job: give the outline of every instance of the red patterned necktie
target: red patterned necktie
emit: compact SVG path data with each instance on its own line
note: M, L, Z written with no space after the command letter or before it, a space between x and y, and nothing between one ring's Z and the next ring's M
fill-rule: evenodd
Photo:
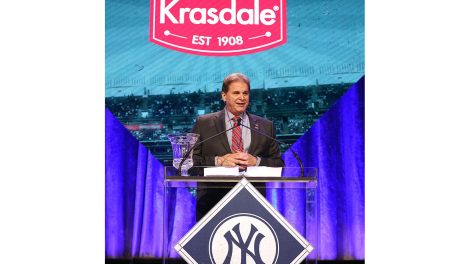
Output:
M238 116L234 116L232 119L234 122L234 127L232 130L232 149L234 153L241 152L243 152L243 143L242 138L241 127L239 126L237 121L239 117Z

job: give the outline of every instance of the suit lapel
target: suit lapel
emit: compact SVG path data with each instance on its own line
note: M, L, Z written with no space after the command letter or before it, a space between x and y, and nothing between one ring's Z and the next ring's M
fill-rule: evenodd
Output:
M248 150L248 153L253 154L257 146L256 146L260 141L260 137L259 133L255 132L256 131L251 131L251 141L250 146ZM247 113L249 118L250 126L253 130L259 130L259 127L258 120L253 117Z
M215 126L217 130L217 133L221 133L222 132L226 129L225 126L225 111L223 110L221 111L219 111L214 117ZM232 152L231 151L226 132L221 135L222 139L222 144L228 153Z

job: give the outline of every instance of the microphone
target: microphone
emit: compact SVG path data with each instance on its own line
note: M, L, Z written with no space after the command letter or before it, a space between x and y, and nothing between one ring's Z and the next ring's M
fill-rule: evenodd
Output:
M232 126L232 127L214 135L207 138L197 143L191 148L185 154L178 167L178 176L182 176L182 166L185 160L189 157L190 153L192 153L193 149L198 146L205 142L206 142L233 129L241 124L241 118L240 118L238 119L237 120L237 126Z
M237 120L237 125L240 126L245 127L262 135L280 144L288 146L290 150L293 154L297 161L299 165L301 170L300 175L303 179L304 175L304 168L303 164L301 160L297 154L291 147L291 145L278 140L256 129L252 129L252 128L242 124L242 120L243 119L239 118Z

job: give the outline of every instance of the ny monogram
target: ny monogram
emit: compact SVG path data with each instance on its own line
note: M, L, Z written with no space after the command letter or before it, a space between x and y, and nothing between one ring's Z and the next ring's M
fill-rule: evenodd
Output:
M229 246L228 252L223 264L230 264L232 256L233 244L239 247L241 252L241 264L246 264L246 259L248 255L254 260L256 264L266 264L262 260L260 254L260 247L259 247L261 240L265 237L263 234L259 233L257 228L252 224L251 225L249 236L248 236L246 241L243 241L239 228L240 224L236 224L232 229L235 233L238 239L235 239L230 231L227 231L224 236ZM255 233L256 233L254 244L254 253L247 249L248 248L252 240Z

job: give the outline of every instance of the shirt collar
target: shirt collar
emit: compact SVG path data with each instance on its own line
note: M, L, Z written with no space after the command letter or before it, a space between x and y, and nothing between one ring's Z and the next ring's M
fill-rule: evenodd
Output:
M226 109L228 108L224 108L225 112L225 117L226 121L228 121L232 120L232 119L234 116L231 112ZM245 120L246 112L244 112L238 117L241 117L242 120Z

